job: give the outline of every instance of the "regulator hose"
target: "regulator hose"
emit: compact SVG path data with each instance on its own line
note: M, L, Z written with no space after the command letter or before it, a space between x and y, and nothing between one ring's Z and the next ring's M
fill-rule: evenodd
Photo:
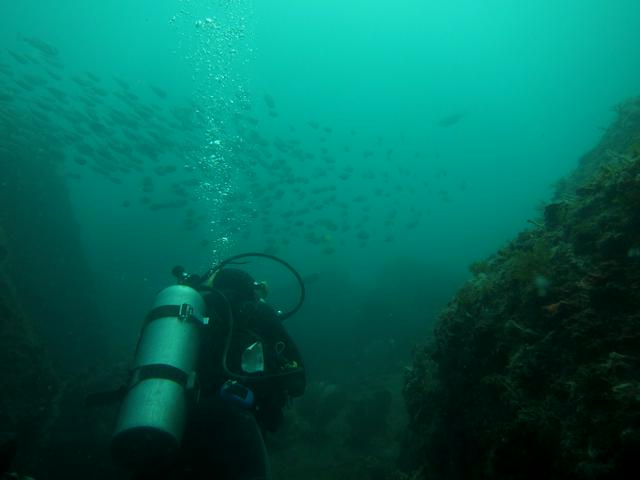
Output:
M300 289L300 294L298 303L290 311L279 314L278 318L283 321L295 314L302 306L306 296L306 292L304 282L302 278L295 268L285 261L273 255L256 252L249 252L235 255L224 260L210 269L203 278L210 280L216 274L226 266L243 258L253 257L266 258L281 264L289 270L298 282Z

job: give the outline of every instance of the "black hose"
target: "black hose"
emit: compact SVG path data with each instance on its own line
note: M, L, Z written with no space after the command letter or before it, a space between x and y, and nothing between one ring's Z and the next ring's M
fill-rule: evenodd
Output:
M210 289L209 292L217 294L222 298L225 305L229 324L222 355L222 367L225 373L228 377L241 382L267 380L288 375L292 372L287 372L254 376L239 374L231 371L228 366L227 359L233 335L234 319L233 313L230 302L222 292L216 289Z
M289 270L294 276L298 282L300 289L300 295L299 300L295 307L290 311L279 314L278 318L283 321L295 314L302 306L306 296L306 292L304 282L302 278L295 268L285 261L273 255L256 252L250 252L232 256L224 260L217 265L211 268L204 277L206 280L229 264L241 258L254 257L266 258L281 264Z

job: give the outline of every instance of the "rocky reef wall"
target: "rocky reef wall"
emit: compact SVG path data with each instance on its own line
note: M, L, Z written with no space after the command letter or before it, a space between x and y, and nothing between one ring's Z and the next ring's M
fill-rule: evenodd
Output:
M491 257L470 267L474 277L456 294L438 320L433 340L416 353L412 367L407 374L404 391L411 425L404 459L417 477L431 479L589 479L640 478L640 462L636 453L640 450L640 97L620 105L617 119L605 133L599 145L581 159L577 170L559 183L553 201L544 208L543 215Z
M91 275L80 240L80 232L75 220L67 189L56 158L60 156L59 148L32 137L33 132L24 122L29 121L14 111L14 124L2 126L7 129L0 141L0 205L5 206L0 213L0 225L4 231L6 249L11 253L4 270L19 293L25 313L29 316L37 331L44 337L53 360L64 371L86 369L87 355L95 356L103 345L100 314L96 302Z
M19 450L18 461L24 465L31 465L37 463L40 451L47 443L48 431L60 390L59 380L50 362L50 358L42 340L25 310L23 301L7 268L12 259L11 252L4 229L0 226L0 377L1 381L0 400L0 430L4 432L15 432L18 436Z
M72 450L58 448L60 432L69 428L61 422L62 412L68 410L70 377L98 363L104 343L101 339L100 318L88 266L83 254L78 227L75 222L65 183L56 160L60 154L50 143L34 137L27 118L15 112L13 123L3 123L0 139L0 272L0 430L17 433L18 449L13 468L21 472L35 474L39 478L50 478L45 473L51 471L51 452L56 452L58 456L71 454Z

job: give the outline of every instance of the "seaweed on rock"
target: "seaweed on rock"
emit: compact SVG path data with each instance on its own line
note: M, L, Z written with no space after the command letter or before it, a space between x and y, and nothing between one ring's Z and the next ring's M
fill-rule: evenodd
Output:
M33 458L39 448L47 443L49 421L56 406L54 400L59 389L59 383L41 339L37 334L28 315L24 311L21 299L11 276L7 271L7 263L12 260L11 251L2 225L0 225L0 251L3 255L0 259L0 377L2 381L0 396L0 424L4 430L18 432L21 447L18 462L22 464L34 463Z
M432 342L416 352L413 366L407 373L404 393L411 421L410 448L426 479L520 478L609 479L640 472L640 382L640 159L629 136L640 131L640 100L627 102L620 110L623 114L583 165L595 166L591 177L576 173L562 183L562 191L545 210L535 229L523 232L493 256L470 267L475 276L456 295L439 318Z

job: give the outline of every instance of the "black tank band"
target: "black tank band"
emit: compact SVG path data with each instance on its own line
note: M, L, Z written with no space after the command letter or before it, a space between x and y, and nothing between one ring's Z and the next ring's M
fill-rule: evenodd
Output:
M132 378L128 388L131 389L143 381L149 379L164 379L172 381L176 383L182 387L186 387L189 379L189 375L179 368L165 364L151 364L139 367L134 370L132 374Z
M181 318L187 321L199 324L206 324L205 319L196 317L193 313L193 307L187 303L179 305L167 305L156 307L150 311L145 319L145 326L157 319L170 317Z

